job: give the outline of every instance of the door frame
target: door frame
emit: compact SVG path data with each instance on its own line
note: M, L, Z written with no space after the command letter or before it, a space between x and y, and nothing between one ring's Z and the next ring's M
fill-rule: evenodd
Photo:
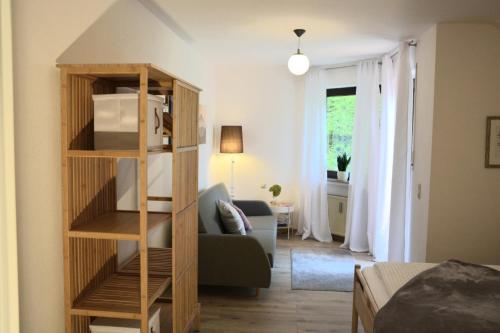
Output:
M19 333L19 306L18 283L17 242L16 207L15 196L15 165L14 142L13 68L12 59L12 17L11 0L0 0L0 71L1 75L0 88L0 332Z

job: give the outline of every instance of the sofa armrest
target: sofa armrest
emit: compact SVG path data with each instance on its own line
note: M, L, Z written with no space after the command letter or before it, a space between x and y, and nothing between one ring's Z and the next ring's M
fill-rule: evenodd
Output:
M199 283L203 285L235 286L244 287L262 287L266 288L270 286L271 278L271 267L269 259L262 246L253 236L226 234L219 235L209 234L199 234L199 250L198 257L199 265Z
M233 200L233 204L240 208L244 213L245 215L250 216L263 216L272 215L272 212L269 206L265 201L249 200Z

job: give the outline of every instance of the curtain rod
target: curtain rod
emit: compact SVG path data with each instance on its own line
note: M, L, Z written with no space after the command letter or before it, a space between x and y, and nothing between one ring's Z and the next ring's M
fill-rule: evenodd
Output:
M365 59L356 61L355 63L351 63L341 64L337 66L329 66L324 68L324 70L329 70L345 68L355 67L357 66L359 61L364 61L373 59L374 60L379 58L371 58L369 59ZM415 47L419 44L417 42L412 40L408 42L408 44L411 48L411 46ZM390 54L391 58L398 54L400 50L396 49L394 51L390 52ZM382 64L381 60L377 63L382 66Z

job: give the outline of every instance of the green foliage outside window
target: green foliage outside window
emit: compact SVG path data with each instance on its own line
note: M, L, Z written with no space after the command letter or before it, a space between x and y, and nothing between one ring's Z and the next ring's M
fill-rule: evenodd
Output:
M352 137L354 121L356 99L356 95L349 95L347 96L337 96L327 97L327 124L328 146L327 162L328 170L338 171L337 158L338 155L347 154L347 156L352 156ZM350 172L350 164L346 170Z

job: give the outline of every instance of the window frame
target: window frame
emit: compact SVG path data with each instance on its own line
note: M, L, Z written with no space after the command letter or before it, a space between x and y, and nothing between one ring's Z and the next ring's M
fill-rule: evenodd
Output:
M356 95L356 86L350 86L352 87L332 88L328 88L326 91L326 96L327 98L330 97L347 96Z
M349 96L356 95L356 86L349 86L351 87L332 88L328 88L326 91L326 98L331 97L345 96ZM331 170L327 170L327 178L332 180L336 180L338 179L337 175L337 171Z

